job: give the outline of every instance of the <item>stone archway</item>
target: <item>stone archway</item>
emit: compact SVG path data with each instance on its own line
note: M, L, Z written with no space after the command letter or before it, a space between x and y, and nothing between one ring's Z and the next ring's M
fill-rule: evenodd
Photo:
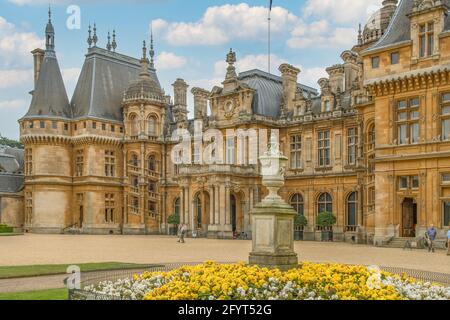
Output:
M208 226L210 222L210 197L208 192L204 191L200 191L195 194L194 199L194 227L197 231L197 236L202 237L206 237L208 230Z

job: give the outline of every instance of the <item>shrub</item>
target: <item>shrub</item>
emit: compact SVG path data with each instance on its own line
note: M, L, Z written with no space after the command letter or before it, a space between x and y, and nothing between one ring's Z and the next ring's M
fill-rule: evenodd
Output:
M328 228L333 226L336 222L336 218L332 213L324 211L324 212L319 213L318 217L317 218L317 224L319 227Z
M13 231L13 228L8 226L4 224L3 224L1 225L0 226L0 233L13 233L14 229Z
M180 218L179 214L173 213L175 214L170 215L167 220L168 223L170 224L179 225L180 223Z
M294 219L294 226L299 227L303 227L307 226L308 222L306 217L302 214L297 214Z

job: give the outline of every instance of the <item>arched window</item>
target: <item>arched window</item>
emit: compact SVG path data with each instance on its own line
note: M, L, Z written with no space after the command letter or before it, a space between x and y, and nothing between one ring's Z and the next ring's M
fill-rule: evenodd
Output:
M300 194L294 194L291 198L290 200L290 204L299 215L304 215L304 205L303 196Z
M136 114L131 114L129 117L130 132L130 136L138 136L139 134L139 125L138 116L137 118Z
M197 215L196 219L198 228L201 228L202 226L202 203L200 194L197 194L195 198L195 202L196 214Z
M131 159L131 165L137 167L139 166L139 162L138 155L136 154L132 154Z
M181 202L180 198L176 198L174 202L174 211L175 215L176 215L180 216L181 210Z
M155 155L154 157L153 155L148 158L148 170L154 172L156 171L156 162Z
M357 192L354 192L350 193L347 199L347 225L350 226L356 226L357 224L357 208L358 196Z
M156 117L152 116L151 115L148 119L148 135L153 137L158 135L157 125L157 121Z
M317 213L328 212L332 213L333 208L332 199L331 195L328 193L321 193L318 198L317 209L318 209Z
M367 139L368 149L369 151L374 149L375 147L375 125L373 124L371 124L368 129L367 134Z

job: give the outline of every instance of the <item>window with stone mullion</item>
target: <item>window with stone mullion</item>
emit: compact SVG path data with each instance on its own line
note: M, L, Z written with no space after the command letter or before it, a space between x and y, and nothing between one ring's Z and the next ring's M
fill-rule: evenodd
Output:
M402 100L397 102L396 116L397 128L397 140L399 145L414 144L419 142L420 134L419 122L420 114L420 107L419 98L415 98L407 100Z
M301 147L302 149L301 140L301 135L295 135L290 137L290 144L291 168L294 169L300 169L301 167Z

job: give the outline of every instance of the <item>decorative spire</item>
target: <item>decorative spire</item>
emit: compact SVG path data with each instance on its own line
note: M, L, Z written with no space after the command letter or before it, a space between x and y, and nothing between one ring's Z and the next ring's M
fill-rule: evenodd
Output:
M115 53L117 46L116 37L116 33L114 29L113 31L113 35L112 48Z
M141 67L141 71L140 76L150 76L148 68L149 68L149 61L147 57L147 51L146 42L144 39L143 44L142 52Z
M146 42L144 39L143 44L142 53L143 53L142 57L143 61L145 59L147 59L147 53Z
M93 40L92 38L93 42L95 48L97 45L98 40L97 33L96 23L94 23L94 27L93 30L94 34L93 35Z
M47 24L45 34L46 32L46 50L49 51L54 51L55 47L55 43L54 42L55 38L55 34L51 19L51 8L49 5L48 15L49 19Z
M358 38L358 45L362 45L363 44L362 29L361 23L359 23Z
M154 55L155 57L154 45L153 32L151 29L151 34L150 51L150 66L153 70L154 66Z
M230 47L230 51L227 55L226 61L228 64L229 65L227 69L226 80L234 79L237 78L236 69L234 65L235 64L237 60L236 58L236 54Z
M89 48L91 48L93 41L91 34L92 35L91 25L89 23L88 32L88 37L87 42L89 46Z
M111 38L109 30L108 33L107 39L108 39L107 45L106 47L108 51L111 51L112 47L111 42Z

